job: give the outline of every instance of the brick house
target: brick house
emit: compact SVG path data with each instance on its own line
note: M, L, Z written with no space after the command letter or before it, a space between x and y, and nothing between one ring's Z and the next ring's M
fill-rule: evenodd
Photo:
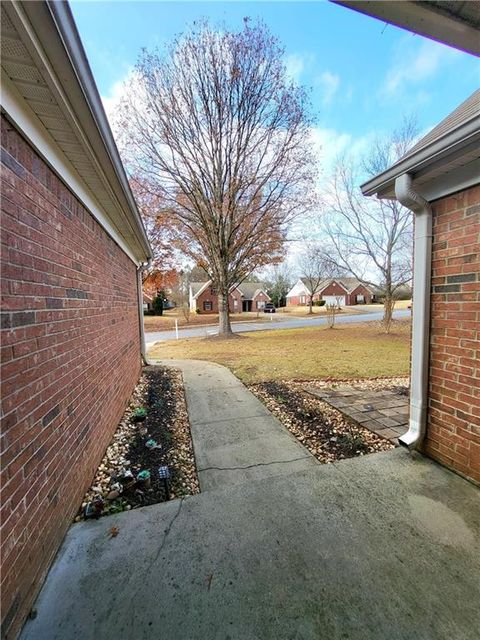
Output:
M410 415L409 432L400 439L407 447L419 449L431 457L468 478L480 482L480 188L480 90L478 90L423 138L399 162L361 187L364 194L396 199L414 212L415 220L413 311Z
M142 318L141 271L151 251L122 166L68 4L38 1L26 3L2 2L1 229L1 274L2 294L1 353L2 407L1 432L2 638L14 638L30 608L117 425L141 371L143 323Z
M333 279L326 279L320 283L317 291L313 297L313 301L323 300L328 304L335 304L340 307L358 304L370 304L374 297L374 293L372 289L359 281L355 278L345 277ZM309 281L307 278L300 278L288 293L286 297L287 301L287 306L299 306L308 305L311 293Z
M264 304L270 300L263 283L242 283L231 288L229 299L229 311L232 313L241 313L245 311L254 311L263 309ZM195 282L190 284L189 293L189 300L190 310L202 314L218 313L218 298L216 290L211 280L204 282Z

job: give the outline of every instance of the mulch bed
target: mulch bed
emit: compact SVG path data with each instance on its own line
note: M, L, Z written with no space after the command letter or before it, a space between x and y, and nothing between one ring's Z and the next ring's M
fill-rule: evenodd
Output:
M100 505L93 517L115 513L153 504L199 492L199 487L181 374L178 370L162 367L145 367L133 394L129 405L107 449L90 488L85 496L80 510L75 520L85 519L85 508L93 503ZM171 476L166 493L165 481L160 478L158 470L163 466L168 466ZM143 407L147 413L145 421L135 422L135 411ZM150 487L136 477L141 471L150 473ZM146 443L156 442L155 448L147 448Z
M322 463L331 463L339 460L392 449L394 445L387 440L360 426L347 418L340 412L325 402L313 397L304 390L301 383L270 381L249 385L249 388L299 441Z

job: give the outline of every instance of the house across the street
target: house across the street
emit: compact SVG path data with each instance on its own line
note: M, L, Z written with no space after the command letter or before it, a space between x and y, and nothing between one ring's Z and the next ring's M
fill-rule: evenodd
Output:
M2 115L1 120L1 244L2 311L1 318L2 362L1 366L2 398L2 492L1 515L2 559L2 638L15 638L30 608L122 416L140 374L143 327L141 270L152 254L68 5L62 2L1 2Z
M316 289L313 298L313 302L323 300L327 304L332 304L340 307L359 304L370 304L374 298L374 292L372 288L362 283L355 278L347 277L324 279ZM287 294L287 306L298 306L309 305L311 293L311 285L308 278L301 277Z
M266 303L270 301L264 283L249 283L245 282L239 285L235 285L231 288L229 296L229 311L233 313L237 313L263 310ZM194 282L190 284L189 293L189 300L190 310L201 314L218 313L218 297L216 289L211 280L204 282Z

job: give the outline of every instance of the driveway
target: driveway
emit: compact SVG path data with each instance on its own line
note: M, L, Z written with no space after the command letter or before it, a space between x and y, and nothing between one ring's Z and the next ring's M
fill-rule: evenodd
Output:
M177 640L451 640L477 640L480 621L480 521L478 488L429 460L400 449L323 466L310 460L305 450L282 433L281 427L254 403L250 405L249 392L218 365L185 363L186 393L203 493L186 498L71 526L37 602L38 617L27 622L20 640L151 640L159 637ZM242 426L250 430L247 438L242 438ZM115 537L110 534L112 527L119 529Z
M254 323L256 322L238 322L232 323L232 330L235 332L243 332L278 329L287 329L326 325L327 322L325 316L309 318L305 317L299 318L284 318L272 313L270 322ZM336 323L340 324L347 323L356 323L370 321L380 321L383 316L383 312L366 312L343 316L339 314L336 318ZM216 334L218 330L216 326L198 327L179 329L179 338L203 337ZM169 331L151 332L146 332L146 338L147 348L156 342L161 341L176 340L176 335L174 329ZM394 319L409 318L412 313L408 310L396 310L393 315Z

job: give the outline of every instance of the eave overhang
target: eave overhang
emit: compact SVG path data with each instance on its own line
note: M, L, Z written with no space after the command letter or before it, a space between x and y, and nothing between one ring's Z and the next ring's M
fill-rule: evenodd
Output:
M99 220L111 235L137 264L146 261L153 255L117 149L77 30L68 3L47 1L23 2L9 0L2 3L2 76L8 80L9 103L2 98L2 110L18 126L10 107L14 101L22 101L21 110L41 125L55 149L63 154L71 176L73 170L85 187L89 202L72 189L94 216L97 211ZM24 135L35 145L27 131L23 130Z
M406 156L387 170L360 186L362 193L367 196L376 195L381 198L395 198L395 180L400 176L406 173L411 175L415 183L415 187L426 191L425 195L431 200L434 196L434 192L428 193L429 185L435 185L439 180L443 180L444 190L450 189L450 180L444 176L456 176L461 181L468 181L463 186L474 181L476 175L477 183L480 179L480 116L477 115L456 129L450 131L440 138L416 152ZM437 197L445 195L439 191Z
M427 1L397 0L330 0L334 3L341 5L361 13L450 46L480 57L480 4L477 0L469 2L431 0Z

